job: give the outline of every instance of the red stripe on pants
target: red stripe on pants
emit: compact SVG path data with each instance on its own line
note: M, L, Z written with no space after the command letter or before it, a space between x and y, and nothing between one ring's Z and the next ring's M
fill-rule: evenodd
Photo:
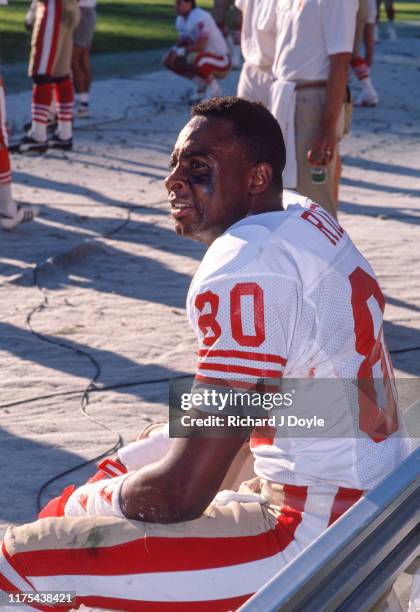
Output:
M110 575L180 571L209 569L250 562L272 556L284 550L293 539L295 531L302 520L302 510L296 509L299 505L303 509L306 492L306 487L294 487L287 485L285 493L285 505L275 527L255 536L217 537L156 537L150 536L111 547L95 547L95 554L88 548L41 550L18 553L13 556L13 560L24 567L30 568L30 575L34 577L39 576L56 575L57 573L78 574L83 567L83 573L89 575ZM111 554L117 561L114 566L110 560Z
M340 487L335 497L331 512L328 526L332 525L335 521L355 503L360 499L364 492L360 490L346 488Z
M51 46L50 53L47 66L47 74L50 75L52 71L55 59L57 48L59 33L60 33L61 21L62 5L61 0L53 0L55 3L55 17L54 21L52 41Z
M35 74L37 74L39 70L39 66L41 59L44 44L45 34L48 12L49 3L47 1L44 5L44 12L42 17L41 22L37 35L35 42L35 48L36 48L34 61L33 72Z

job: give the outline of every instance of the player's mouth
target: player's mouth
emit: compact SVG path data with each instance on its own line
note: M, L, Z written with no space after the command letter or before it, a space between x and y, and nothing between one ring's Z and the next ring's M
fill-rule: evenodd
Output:
M192 203L180 201L171 201L171 211L172 217L176 219L180 219L189 214L195 207Z

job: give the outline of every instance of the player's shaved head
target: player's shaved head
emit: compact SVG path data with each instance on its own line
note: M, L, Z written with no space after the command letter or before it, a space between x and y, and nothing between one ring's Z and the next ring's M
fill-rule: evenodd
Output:
M273 174L273 185L281 191L283 187L282 176L286 159L286 154L283 136L278 122L262 103L248 101L239 97L231 96L232 97L215 98L193 106L191 113L192 117L201 116L212 118L225 119L232 124L234 137L236 136L247 155L255 164L267 163L271 166Z

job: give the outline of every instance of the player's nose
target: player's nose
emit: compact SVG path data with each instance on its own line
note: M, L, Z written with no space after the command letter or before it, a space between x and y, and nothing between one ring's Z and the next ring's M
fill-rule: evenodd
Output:
M183 174L182 169L178 164L166 178L164 182L166 188L169 193L173 191L177 191L185 189L187 182L185 177Z

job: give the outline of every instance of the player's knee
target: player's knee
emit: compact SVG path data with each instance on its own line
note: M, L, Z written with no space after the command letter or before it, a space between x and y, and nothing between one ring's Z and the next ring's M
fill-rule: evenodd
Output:
M34 84L39 85L48 84L52 82L52 77L49 75L40 75L36 74L32 76L32 77Z

